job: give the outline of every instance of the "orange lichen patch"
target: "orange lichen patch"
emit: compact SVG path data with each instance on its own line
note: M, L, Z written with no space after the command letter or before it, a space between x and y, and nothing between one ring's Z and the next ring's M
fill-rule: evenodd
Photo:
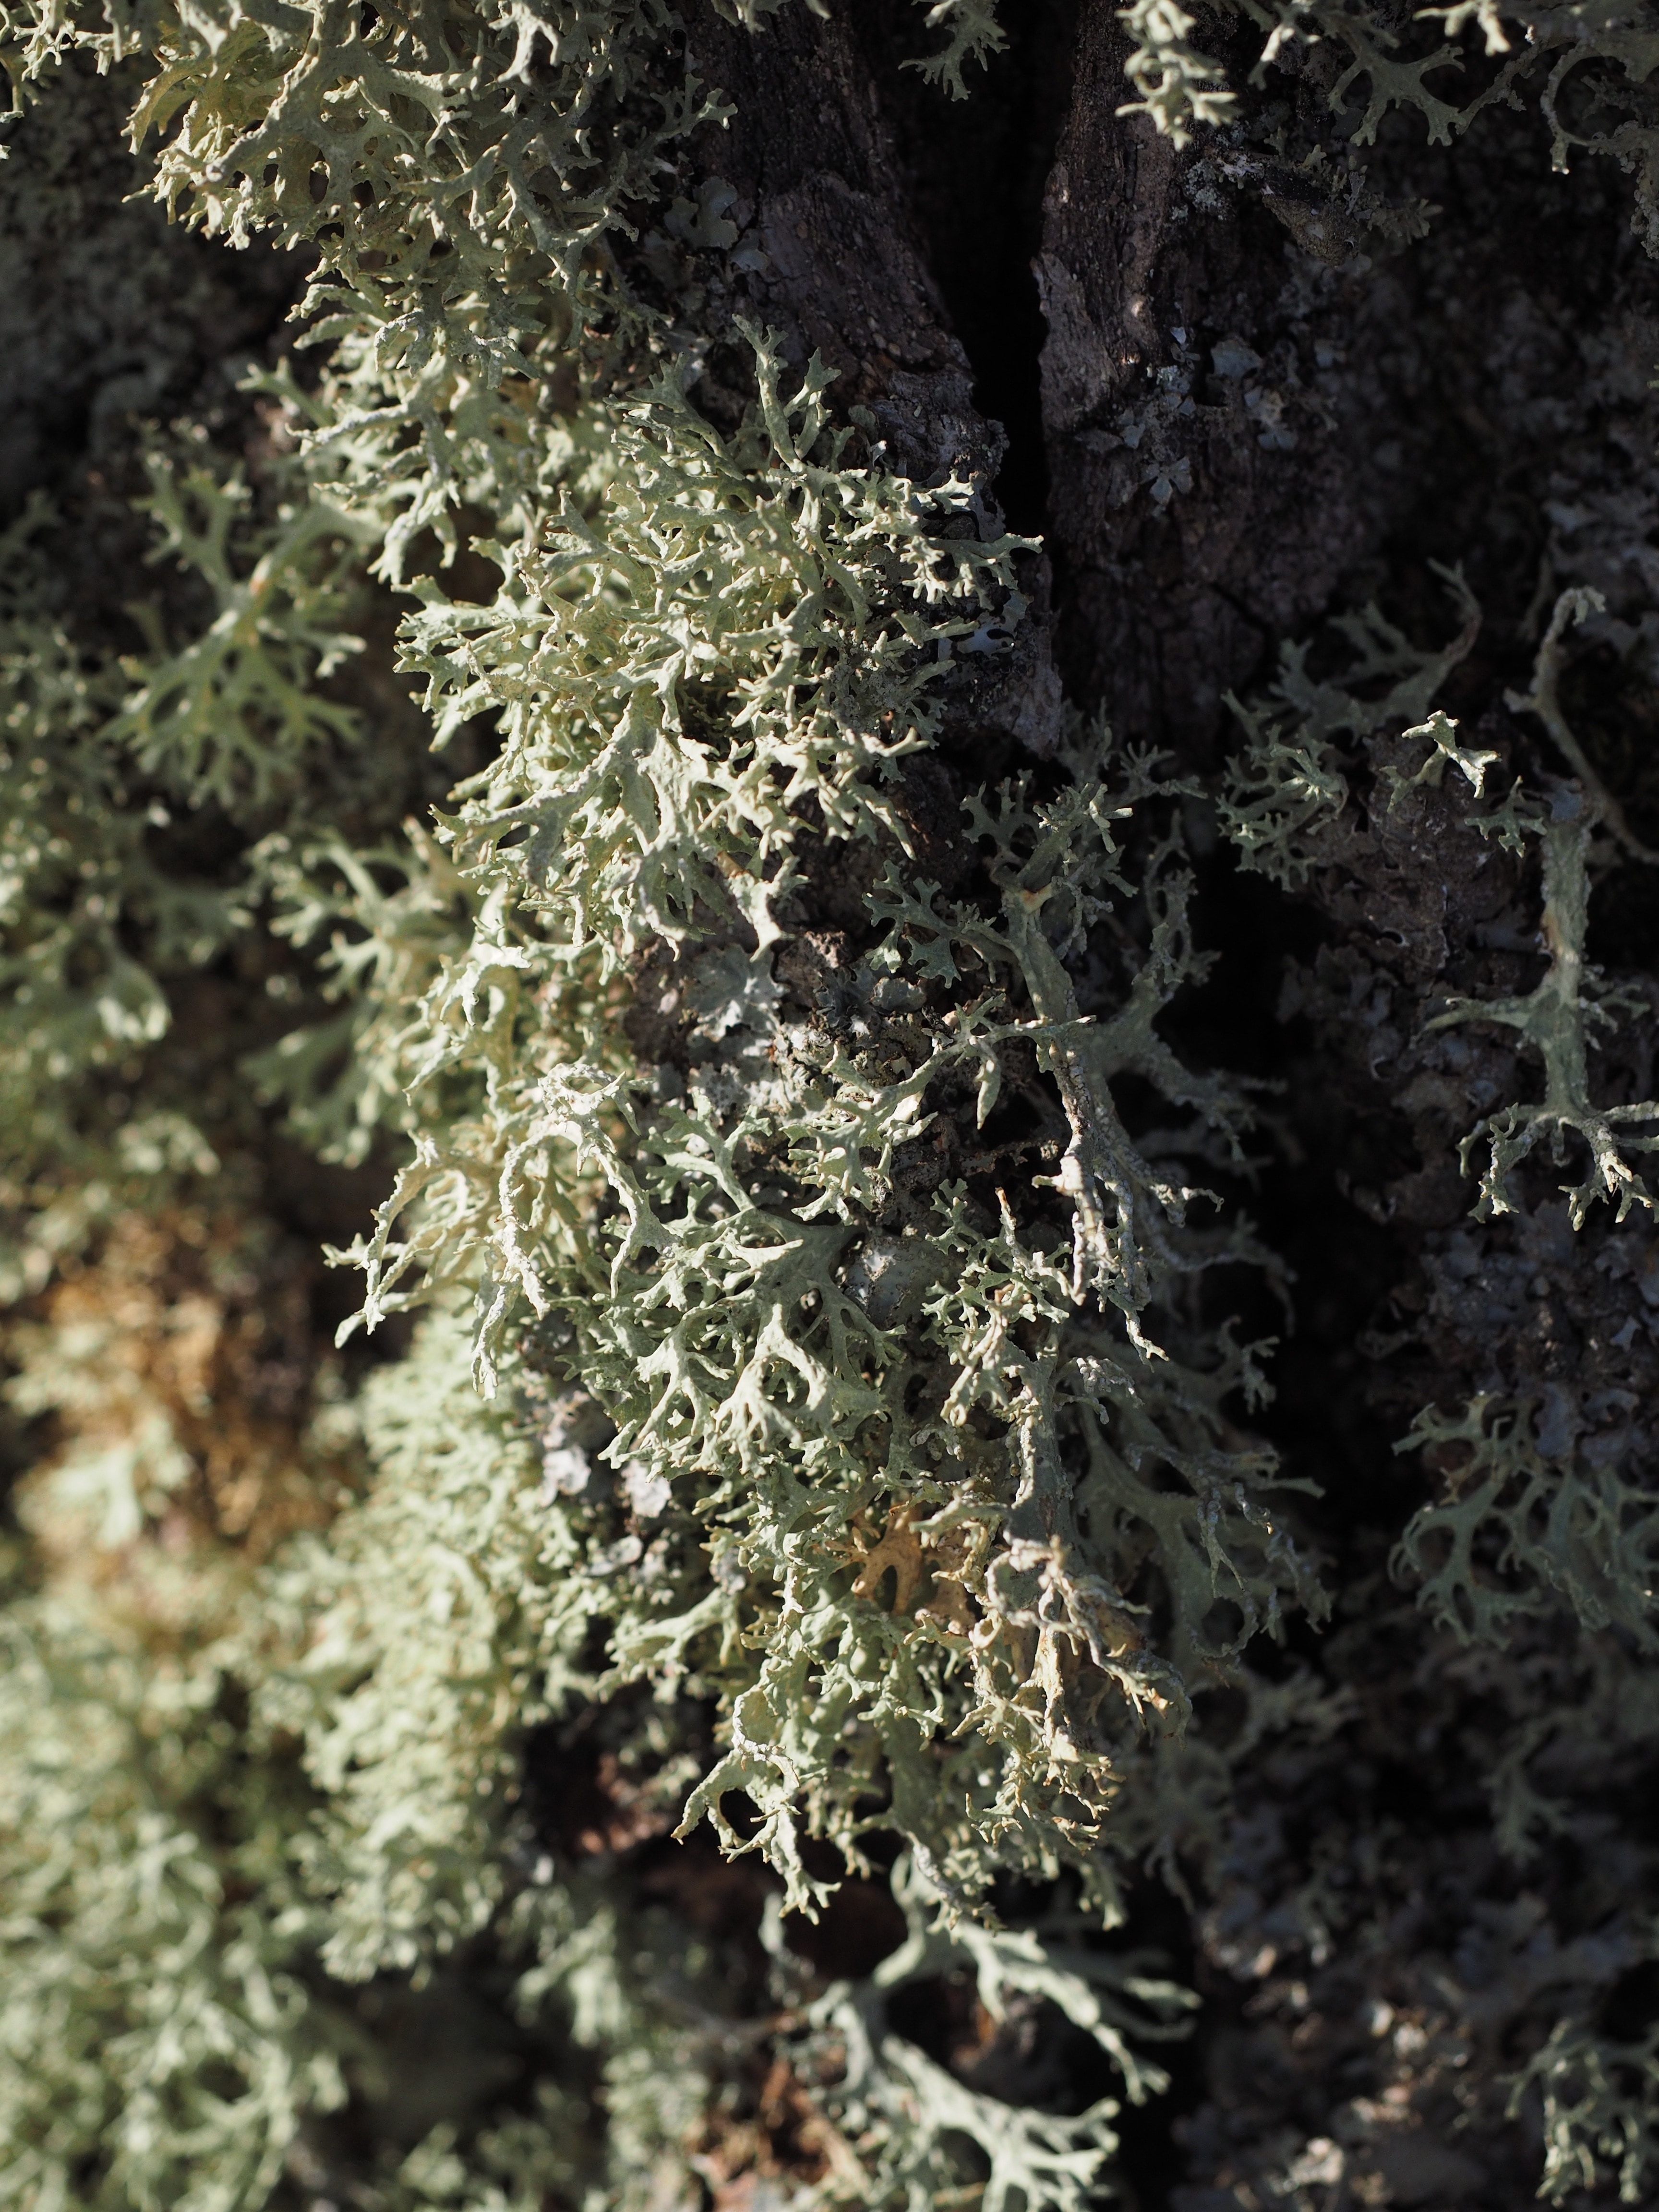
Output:
M974 1542L974 1532L956 1528L932 1534L915 1528L920 1509L909 1503L898 1503L890 1510L884 1530L878 1534L866 1512L860 1511L852 1525L853 1541L845 1556L860 1568L852 1587L854 1596L874 1598L889 1568L894 1574L893 1614L909 1613L935 1620L951 1632L965 1634L974 1626L975 1615L960 1576L970 1564ZM926 1604L917 1605L916 1598L931 1577L933 1589Z
M180 1209L118 1218L91 1259L63 1276L40 1299L36 1319L16 1332L23 1370L9 1388L19 1410L49 1422L50 1449L21 1493L22 1511L47 1559L114 1572L134 1545L155 1542L176 1555L206 1540L255 1562L295 1530L321 1525L331 1516L348 1470L342 1452L319 1444L313 1425L320 1350L312 1340L305 1255L239 1218Z
M720 2105L706 2115L698 2137L690 2148L689 2163L708 2186L715 2212L749 2212L757 2203L776 2199L768 2183L823 2187L828 2196L858 2200L867 2191L867 2179L854 2152L794 2073L786 2055L775 2056L757 2087L745 2095L738 2084L729 2087Z
M862 1562L853 1586L854 1595L873 1598L888 1568L894 1571L895 1587L892 1611L896 1613L909 1613L918 1588L927 1571L920 1540L912 1528L916 1509L904 1502L892 1507L884 1532L878 1537L866 1514L860 1512L854 1522L854 1539L861 1547L853 1554Z
M967 1636L975 1625L976 1613L969 1599L966 1581L980 1538L976 1530L958 1528L940 1532L930 1540L930 1563L934 1578L933 1594L928 1601L917 1608L918 1617L933 1620L951 1634Z

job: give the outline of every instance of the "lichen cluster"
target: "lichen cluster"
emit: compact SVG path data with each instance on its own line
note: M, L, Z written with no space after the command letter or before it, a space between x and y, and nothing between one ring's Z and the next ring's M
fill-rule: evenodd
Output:
M1519 766L1442 703L1481 624L1459 574L1451 641L1424 648L1372 606L1285 650L1222 775L1202 780L1067 706L1060 744L970 787L940 831L928 764L959 701L1017 650L1036 565L974 473L909 478L823 365L751 319L708 328L686 270L756 252L685 149L723 112L666 0L550 0L547 6L44 6L4 18L18 125L9 176L120 85L146 191L207 239L301 256L301 348L126 435L127 497L151 563L120 646L97 632L52 500L31 500L0 544L0 1182L15 1456L0 1705L0 2201L21 2210L689 2205L744 2171L823 2204L1080 2212L1109 2185L1122 2106L1156 2094L1196 2001L1125 1918L1146 1867L1188 1904L1241 1878L1221 1844L1255 1763L1328 1743L1354 1708L1284 1649L1328 1619L1334 1579L1259 1420L1273 1348L1228 1316L1290 1291L1243 1206L1277 1109L1178 1039L1178 1012L1211 971L1192 863L1217 832L1276 890L1341 905L1431 830L1538 907L1545 970L1414 975L1410 1046L1433 1075L1494 1030L1510 1041L1460 1144L1477 1230L1551 1206L1625 1274L1659 1102L1608 1087L1602 1046L1651 1008L1588 957L1592 872L1647 860L1561 706L1564 641L1595 594L1565 592L1512 711L1544 730L1571 781ZM1565 1669L1586 1668L1608 1726L1649 1741L1654 1514L1616 1381L1569 1406L1498 1372L1396 1427L1443 1483L1400 1524L1389 1571L1459 1653L1528 1651L1537 1680L1491 1762L1500 1832L1518 1851L1559 1817L1532 1775ZM1359 146L1401 106L1445 142L1498 103L1536 98L1554 144L1633 165L1644 238L1656 224L1643 82L1659 47L1626 10L1450 9L1442 47L1326 2L1239 4L1270 68L1325 69L1334 112L1364 84ZM1502 2084L1543 2113L1546 2189L1652 2186L1656 2058L1575 2011ZM970 1988L983 2039L1040 2014L1062 2021L1115 2086L1065 2112L928 2055L906 2001ZM1179 7L1128 9L1134 104L1178 143L1235 111ZM957 97L1006 43L988 0L936 0L922 76ZM811 1925L875 1896L890 1917L882 1956L816 1975ZM319 1261L271 1194L283 1177L358 1224ZM1457 107L1424 84L1469 51L1478 88ZM685 1850L641 1882L626 1854L673 1833ZM302 1317L332 1302L337 1340L320 1357ZM762 39L778 0L719 9ZM621 249L658 222L647 283Z

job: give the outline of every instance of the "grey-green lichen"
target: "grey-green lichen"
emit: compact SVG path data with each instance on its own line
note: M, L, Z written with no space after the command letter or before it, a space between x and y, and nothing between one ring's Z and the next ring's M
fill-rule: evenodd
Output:
M1281 649L1279 670L1263 700L1246 705L1230 696L1228 702L1247 741L1227 762L1217 804L1219 825L1238 849L1241 864L1290 891L1304 886L1322 847L1318 830L1334 823L1350 794L1337 738L1359 742L1401 723L1411 740L1426 739L1431 750L1411 781L1437 784L1449 757L1480 790L1482 759L1455 744L1455 725L1430 705L1452 671L1468 655L1478 633L1480 614L1461 576L1443 571L1443 578L1464 622L1455 637L1438 653L1417 647L1374 606L1338 617L1333 627L1346 651L1340 678L1316 678L1307 666L1312 641L1287 641Z
M1479 1019L1518 1031L1544 1065L1544 1097L1505 1107L1478 1124L1463 1139L1460 1154L1467 1170L1479 1146L1487 1148L1476 1209L1481 1215L1513 1210L1510 1177L1540 1140L1548 1137L1553 1161L1565 1165L1574 1138L1589 1154L1589 1170L1582 1182L1561 1185L1577 1228L1592 1204L1604 1198L1614 1202L1621 1222L1634 1204L1653 1212L1654 1196L1625 1154L1640 1155L1659 1147L1659 1137L1640 1132L1659 1118L1659 1101L1598 1106L1590 1097L1588 1047L1595 1029L1611 1029L1631 1002L1607 985L1584 957L1589 913L1588 857L1591 836L1585 800L1576 791L1559 792L1548 811L1513 792L1504 805L1476 819L1481 833L1520 845L1528 836L1537 836L1543 852L1543 908L1540 933L1550 963L1538 986L1526 996L1455 1002L1431 1018L1431 1030Z
M1432 1449L1447 1471L1446 1495L1412 1516L1395 1556L1395 1571L1413 1583L1425 1606L1460 1638L1503 1642L1518 1618L1549 1614L1564 1599L1585 1627L1596 1631L1615 1622L1644 1651L1656 1648L1653 1619L1654 1546L1659 1536L1652 1500L1618 1468L1586 1462L1573 1435L1555 1435L1546 1407L1528 1402L1476 1400L1455 1419L1426 1408L1396 1449Z
M812 2128L818 2202L1082 2212L1109 2173L1115 2098L1074 2114L1010 2108L948 2072L890 2017L899 1994L951 1973L994 2019L1054 2006L1110 2061L1132 2102L1191 2002L1155 1963L1096 1941L1121 1912L1118 1866L1212 1850L1229 1763L1277 1732L1340 1723L1296 1673L1268 1686L1241 1665L1245 1645L1326 1603L1271 1455L1240 1425L1263 1401L1265 1348L1215 1326L1194 1286L1213 1268L1261 1265L1249 1225L1198 1182L1247 1168L1242 1091L1188 1066L1158 1024L1182 988L1202 981L1179 821L1193 793L1143 757L1076 726L1068 775L970 796L966 890L935 883L916 860L905 764L927 750L952 670L996 656L1020 622L1023 540L980 533L979 485L917 485L857 442L817 361L788 373L761 328L678 332L627 294L605 243L717 96L690 78L659 1L413 11L15 9L9 66L27 100L52 97L50 65L73 49L136 66L168 209L242 244L258 234L313 247L318 377L260 379L283 435L258 485L163 442L149 459L158 559L186 573L195 623L156 611L142 651L90 652L55 606L33 514L7 539L3 1031L8 1208L20 1224L15 1287L41 1293L136 1213L167 1222L221 1171L185 1081L168 1081L180 977L255 945L304 1007L237 1063L248 1088L320 1158L353 1166L378 1154L402 1170L374 1224L336 1258L362 1273L346 1342L428 1308L409 1348L349 1405L320 1403L289 1452L330 1504L258 1559L191 1528L173 1400L145 1402L143 1451L68 1454L31 1480L0 1711L6 1996L0 2009L0 2197L206 2212L301 2189L377 2207L675 2202L753 2024L732 2021L714 1940L640 1900L606 1860L559 1867L517 1796L526 1733L602 1715L641 1817L764 1859L799 1913L893 1839L905 1940L771 2030ZM1444 1008L1437 1024L1516 1030L1545 1071L1545 1098L1498 1110L1482 1208L1546 1139L1589 1145L1580 1212L1649 1203L1651 1106L1592 1103L1587 1045L1619 1006L1584 965L1595 799L1486 801L1494 754L1466 740L1435 696L1474 643L1476 611L1453 577L1462 628L1437 652L1355 616L1340 678L1291 647L1215 804L1245 866L1303 888L1326 865L1359 750L1395 745L1375 803L1400 806L1454 780L1482 832L1542 853L1549 969L1533 993ZM1614 1472L1578 1467L1529 1402L1425 1413L1406 1442L1452 1451L1449 1492L1410 1523L1396 1563L1455 1634L1497 1641L1564 1600L1585 1627L1650 1642L1650 1514ZM1573 121L1570 78L1647 72L1651 33L1586 9L1450 11L1513 59L1455 111L1423 82L1450 47L1406 60L1369 17L1252 7L1275 55L1317 37L1350 58L1330 97L1369 88L1359 143L1392 104L1416 107L1438 140L1554 56L1542 97L1559 159L1578 146L1646 163L1640 118L1608 131ZM392 2114L398 2069L415 2063L419 2021L383 2027L465 1966L488 1978L538 2086L515 2104L460 2098L413 2140ZM1645 2168L1652 2057L1571 2027L1529 2063L1543 2084L1549 2186ZM343 677L374 592L405 589L428 736L499 745L418 821ZM1162 4L1128 10L1139 100L1175 137L1229 112L1191 18ZM785 969L824 844L870 862L860 955ZM106 1419L94 1361L26 1331L13 1403ZM954 94L1002 41L984 0L938 0L921 67ZM700 346L738 338L753 359L754 402L722 428L698 404ZM222 818L234 859L190 880L161 863L176 822ZM1226 1753L1182 1740L1196 1698L1220 1688L1249 1717ZM1057 1884L1036 1917L1000 1927L993 1887L1011 1871ZM676 1018L642 1055L628 995L654 975ZM1000 1103L1046 1115L1035 1162L996 1133ZM765 1947L781 2008L799 1993L775 1909ZM454 556L481 553L501 576L483 600L456 585ZM1156 1100L1156 1139L1133 1137L1126 1096ZM1545 659L1523 704L1555 733Z
M1655 2125L1659 2123L1659 2060L1654 2032L1628 2045L1605 2037L1579 2019L1562 2020L1542 2048L1515 2077L1510 2109L1519 2111L1529 2089L1540 2094L1547 2160L1540 2195L1559 2203L1575 2189L1594 2189L1609 2175L1615 2182L1620 2203L1640 2204L1648 2192L1659 2156Z
M1557 8L1505 4L1507 0L1457 0L1457 5L1419 10L1418 27L1405 31L1341 0L1218 0L1217 13L1261 35L1261 52L1249 79L1253 88L1268 85L1273 71L1297 67L1310 48L1325 48L1335 66L1323 70L1328 107L1351 129L1354 146L1373 146L1384 118L1394 109L1421 118L1429 143L1452 145L1490 108L1534 100L1548 129L1552 165L1565 171L1576 154L1608 155L1636 176L1636 227L1651 252L1659 246L1659 141L1647 118L1642 90L1659 59L1659 30L1646 6L1628 9L1587 0ZM1123 112L1145 113L1179 146L1199 131L1233 120L1238 102L1222 67L1191 40L1197 20L1173 0L1137 0L1120 13L1134 43L1126 71L1139 96ZM1493 63L1478 89L1460 100L1456 82L1472 50Z
M939 898L909 866L896 782L955 652L996 653L1022 611L1007 541L952 528L975 488L922 489L848 460L817 367L787 386L770 339L750 331L757 400L735 432L704 417L582 254L700 98L672 76L660 11L574 10L557 31L494 19L38 24L24 71L89 38L101 60L146 48L158 63L134 128L169 123L157 190L231 237L320 238L321 386L268 379L264 396L299 457L273 461L257 499L234 473L157 447L149 461L158 560L178 568L197 614L146 617L145 650L91 659L52 625L21 537L10 548L21 594L8 665L19 851L7 1067L37 1085L47 1059L33 1007L67 1029L50 1072L83 1126L56 1138L21 1109L20 1176L77 1186L78 1226L27 1229L20 1279L47 1285L65 1237L94 1250L219 1168L185 1091L148 1117L99 1119L99 1075L155 1091L179 975L224 947L310 955L324 1002L245 1066L327 1158L410 1155L374 1240L362 1249L370 1325L431 1302L439 1314L331 1443L295 1441L362 1486L266 1560L148 1564L155 1531L179 1525L181 1413L165 1392L143 1454L118 1468L72 1455L31 1494L56 1582L14 1606L19 1659L7 1771L9 2185L21 2201L255 2206L284 2176L331 2172L331 2113L385 2100L344 1991L488 1948L547 2078L590 2052L609 2133L567 2099L491 2122L486 2107L441 2124L362 2185L376 2203L538 2202L549 2187L642 2199L684 2155L729 2063L711 1962L651 1923L648 1980L632 1965L643 1939L604 1878L556 1876L527 1856L514 1788L523 1733L647 1685L634 1743L690 1816L767 1855L810 1911L830 1887L799 1839L826 1835L862 1864L873 1826L908 1840L915 1956L868 1990L830 1993L813 2016L827 2194L860 2204L972 2184L977 2144L989 2202L1080 2208L1114 2147L1109 2100L1073 2119L1016 2117L879 2027L886 1994L962 1959L993 2008L1022 1991L1084 2027L1140 2098L1158 2085L1130 2038L1167 2032L1187 2000L1155 1977L1066 1947L1066 1929L927 1932L939 1906L969 1909L1001 1865L1071 1870L1095 1894L1119 1745L1180 1723L1190 1678L1316 1594L1267 1495L1272 1468L1231 1441L1224 1401L1261 1387L1254 1353L1218 1340L1170 1357L1151 1332L1182 1276L1249 1240L1187 1236L1184 1181L1127 1138L1110 1083L1122 1071L1235 1146L1243 1110L1212 1079L1187 1074L1152 1024L1172 992L1198 972L1180 865L1156 837L1139 884L1118 836L1157 779L1101 760L1071 796L1040 805L1016 787L977 802L995 850L988 911ZM421 605L404 626L441 746L483 714L503 738L434 826L349 832L392 793L362 710L338 681L375 576L414 583ZM896 1162L964 1088L983 1121L1034 1063L1053 1073L1068 1116L1048 1229L990 1215L958 1180L914 1199ZM802 815L882 852L875 953L843 1018L787 1029L775 1013ZM683 1078L637 1067L617 1023L620 980L652 945L679 946L700 1044ZM1115 1021L1079 1009L1063 958L1115 905L1142 919ZM572 313L619 312L574 414L521 404L513 376L569 345ZM596 1402L605 1454L549 1442L538 1472L537 1327ZM410 570L434 532L441 558L464 498L497 517L493 604ZM146 857L205 810L245 827L235 873L181 889ZM15 1402L97 1428L100 1386L71 1388L41 1362ZM525 124L515 89L539 39L565 71L562 97ZM711 1759L676 1744L677 1706L712 1698L724 1739ZM961 64L995 48L986 11L935 11ZM586 170L583 133L605 103L645 115ZM28 936L55 866L77 885L69 922ZM740 1840L723 1808L746 1788L760 1826Z
M1451 768L1473 808L1464 826L1520 860L1540 855L1543 975L1528 993L1443 1001L1423 1024L1425 1036L1479 1023L1516 1034L1542 1073L1542 1097L1502 1104L1462 1134L1457 1158L1476 1181L1475 1220L1520 1212L1516 1176L1540 1145L1558 1169L1583 1158L1583 1178L1559 1185L1572 1231L1605 1199L1621 1224L1634 1206L1652 1212L1655 1200L1635 1162L1654 1148L1659 1102L1596 1103L1590 1048L1640 1003L1587 961L1593 845L1607 805L1558 704L1559 651L1566 624L1590 611L1579 593L1563 594L1541 642L1531 690L1508 696L1511 712L1537 715L1585 781L1535 795L1517 781L1500 799L1486 787L1500 755L1465 743L1455 720L1429 703L1474 643L1480 615L1457 578L1448 578L1468 615L1464 630L1443 653L1419 652L1371 608L1336 625L1353 658L1339 681L1314 684L1306 675L1307 647L1287 647L1267 705L1233 705L1248 738L1228 771L1218 812L1244 865L1295 890L1318 868L1342 866L1354 780L1374 767L1368 804L1391 817L1413 791L1444 788ZM1445 1493L1413 1515L1394 1553L1394 1566L1436 1620L1461 1639L1504 1643L1522 1619L1547 1617L1565 1602L1587 1630L1616 1624L1644 1650L1653 1642L1653 1507L1641 1482L1614 1465L1587 1461L1571 1432L1558 1439L1538 1401L1511 1401L1495 1392L1480 1395L1455 1414L1427 1407L1395 1449L1431 1451ZM1393 740L1378 768L1361 749L1379 738Z

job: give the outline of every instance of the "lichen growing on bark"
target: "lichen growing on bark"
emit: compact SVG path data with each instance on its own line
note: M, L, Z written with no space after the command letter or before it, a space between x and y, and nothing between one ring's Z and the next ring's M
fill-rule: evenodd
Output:
M1468 582L1456 545L1389 540L1372 489L1358 552L1243 675L1194 632L1213 737L1109 726L1065 627L1097 618L1105 566L1048 557L997 506L1003 451L916 243L933 149L895 150L908 112L938 136L1046 36L984 0L937 0L896 32L851 7L562 0L546 7L120 6L14 9L3 32L18 118L3 187L57 222L76 134L128 112L136 185L192 238L112 224L88 254L295 256L216 353L212 280L178 284L206 336L158 342L0 538L0 1104L10 1461L0 1743L0 2195L24 2208L855 2206L1079 2212L1133 2176L1170 2065L1189 2068L1178 2209L1488 2200L1651 2186L1653 1872L1595 1762L1653 1758L1650 1296L1652 988L1597 924L1650 860L1641 795L1595 719L1652 648L1635 492L1570 493L1600 466L1565 399L1534 404L1524 344L1490 404L1559 447L1536 574ZM1459 7L1434 28L1326 3L1193 17L1159 1L1084 27L1116 55L1101 137L1139 229L1114 249L1116 352L1076 270L1045 259L1047 409L1104 479L1151 636L1229 484L1279 518L1264 564L1400 464L1356 450L1284 518L1278 489L1358 414L1329 324L1461 210L1407 189L1425 137L1441 176L1518 115L1547 161L1623 164L1638 236L1654 231L1645 15ZM1346 1261L1303 1232L1340 1200L1389 1244L1391 1316L1328 1322ZM1297 1300L1385 1460L1310 1449ZM1283 343L1241 337L1206 255L1238 207L1239 302L1270 280ZM1260 1048L1260 954L1238 916L1297 947L1277 1004L1302 1041ZM1380 1765L1450 1806L1440 1830L1376 1784ZM1585 387L1629 394L1586 335ZM1063 228L1073 171L1054 162L1047 215Z

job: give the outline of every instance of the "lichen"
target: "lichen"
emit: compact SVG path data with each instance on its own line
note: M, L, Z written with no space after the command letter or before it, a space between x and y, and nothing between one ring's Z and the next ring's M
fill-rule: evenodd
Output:
M1565 1164L1569 1137L1576 1137L1589 1153L1589 1170L1580 1183L1562 1185L1575 1228L1582 1226L1589 1207L1602 1199L1613 1202L1621 1222L1634 1204L1653 1212L1655 1197L1625 1155L1659 1149L1659 1137L1638 1132L1659 1117L1659 1103L1646 1100L1599 1107L1589 1097L1589 1049L1595 1030L1610 1029L1632 1003L1617 988L1609 988L1584 956L1589 892L1588 863L1591 831L1585 801L1575 790L1563 789L1547 811L1513 792L1503 806L1475 819L1479 830L1516 847L1535 836L1543 853L1543 910L1540 933L1550 963L1536 988L1523 996L1455 1001L1429 1021L1430 1030L1480 1020L1518 1031L1544 1063L1544 1098L1513 1104L1484 1118L1463 1138L1459 1154L1467 1173L1478 1146L1486 1146L1486 1164L1480 1176L1477 1216L1514 1211L1510 1176L1546 1137L1553 1163Z
M1455 572L1455 636L1422 649L1374 605L1285 650L1219 779L1176 775L1068 708L1061 743L952 781L961 716L1021 652L1036 546L1001 527L979 477L906 477L817 356L758 323L697 326L707 292L630 283L623 249L647 220L700 256L738 247L732 188L692 174L691 133L723 115L665 0L367 10L14 9L7 55L19 108L65 96L76 52L129 83L159 203L210 237L306 248L305 365L270 361L186 422L131 434L154 562L127 628L94 636L54 568L46 501L0 542L0 1028L10 1419L33 1425L5 1546L10 1667L0 1703L0 2170L17 2203L253 2212L268 2203L656 2208L751 2174L790 2128L795 2203L1079 2212L1111 2184L1121 2104L1154 2097L1195 2002L1119 1929L1140 1869L1162 1878L1222 1967L1264 1981L1257 2012L1310 2003L1266 1984L1279 1943L1322 1968L1392 1880L1393 1829L1340 1830L1277 1901L1234 1810L1253 1770L1298 1771L1363 1711L1364 1653L1340 1680L1263 1646L1329 1609L1296 1485L1256 1434L1272 1346L1221 1316L1244 1278L1253 1313L1287 1283L1241 1210L1255 1092L1176 1040L1212 963L1189 859L1218 822L1243 868L1304 896L1431 815L1540 874L1545 974L1532 989L1443 991L1400 1054L1496 1030L1542 1060L1543 1097L1486 1112L1462 1142L1480 1222L1537 1239L1540 1158L1589 1150L1569 1220L1646 1208L1659 1104L1618 1102L1595 1054L1639 1008L1586 958L1596 830L1644 859L1565 719L1560 679L1587 586L1559 599L1515 714L1544 730L1579 781L1488 789L1505 756L1437 702L1471 658L1480 617ZM1496 1851L1520 1860L1565 1824L1547 1769L1575 1683L1635 1762L1648 1754L1653 1511L1635 1457L1510 1380L1423 1412L1407 1437L1440 1483L1393 1552L1451 1665L1510 1667L1486 1754ZM1458 6L1429 34L1335 6L1242 7L1269 69L1323 40L1327 102L1365 148L1398 107L1449 148L1486 107L1536 87L1559 162L1585 149L1635 164L1652 229L1650 130L1591 110L1640 92L1653 59L1646 17ZM1516 2109L1542 2100L1546 2191L1650 2185L1653 2053L1575 2011L1522 2063ZM1116 2086L1050 2110L908 2036L909 2006L960 1984L988 2047L1024 2020L1059 2021ZM1179 143L1242 110L1180 8L1127 9L1129 106ZM364 1233L331 1255L360 1300L332 1354L271 1348L278 1313L328 1306L271 1218L306 1218L325 1167ZM882 1961L828 1985L803 1965L801 1923L873 1894L903 1920ZM988 0L933 0L923 76L954 98L1010 44ZM1428 219L1370 199L1357 167L1340 239L1288 225L1327 272L1369 230L1403 247ZM1394 2184L1323 2136L1273 2151L1275 2191ZM1174 518L1200 478L1153 406L1140 479ZM1446 88L1474 31L1495 65L1461 107ZM1255 452L1291 450L1277 393L1255 409ZM764 37L770 0L733 0L726 19ZM1588 1981L1637 1954L1622 1931Z

